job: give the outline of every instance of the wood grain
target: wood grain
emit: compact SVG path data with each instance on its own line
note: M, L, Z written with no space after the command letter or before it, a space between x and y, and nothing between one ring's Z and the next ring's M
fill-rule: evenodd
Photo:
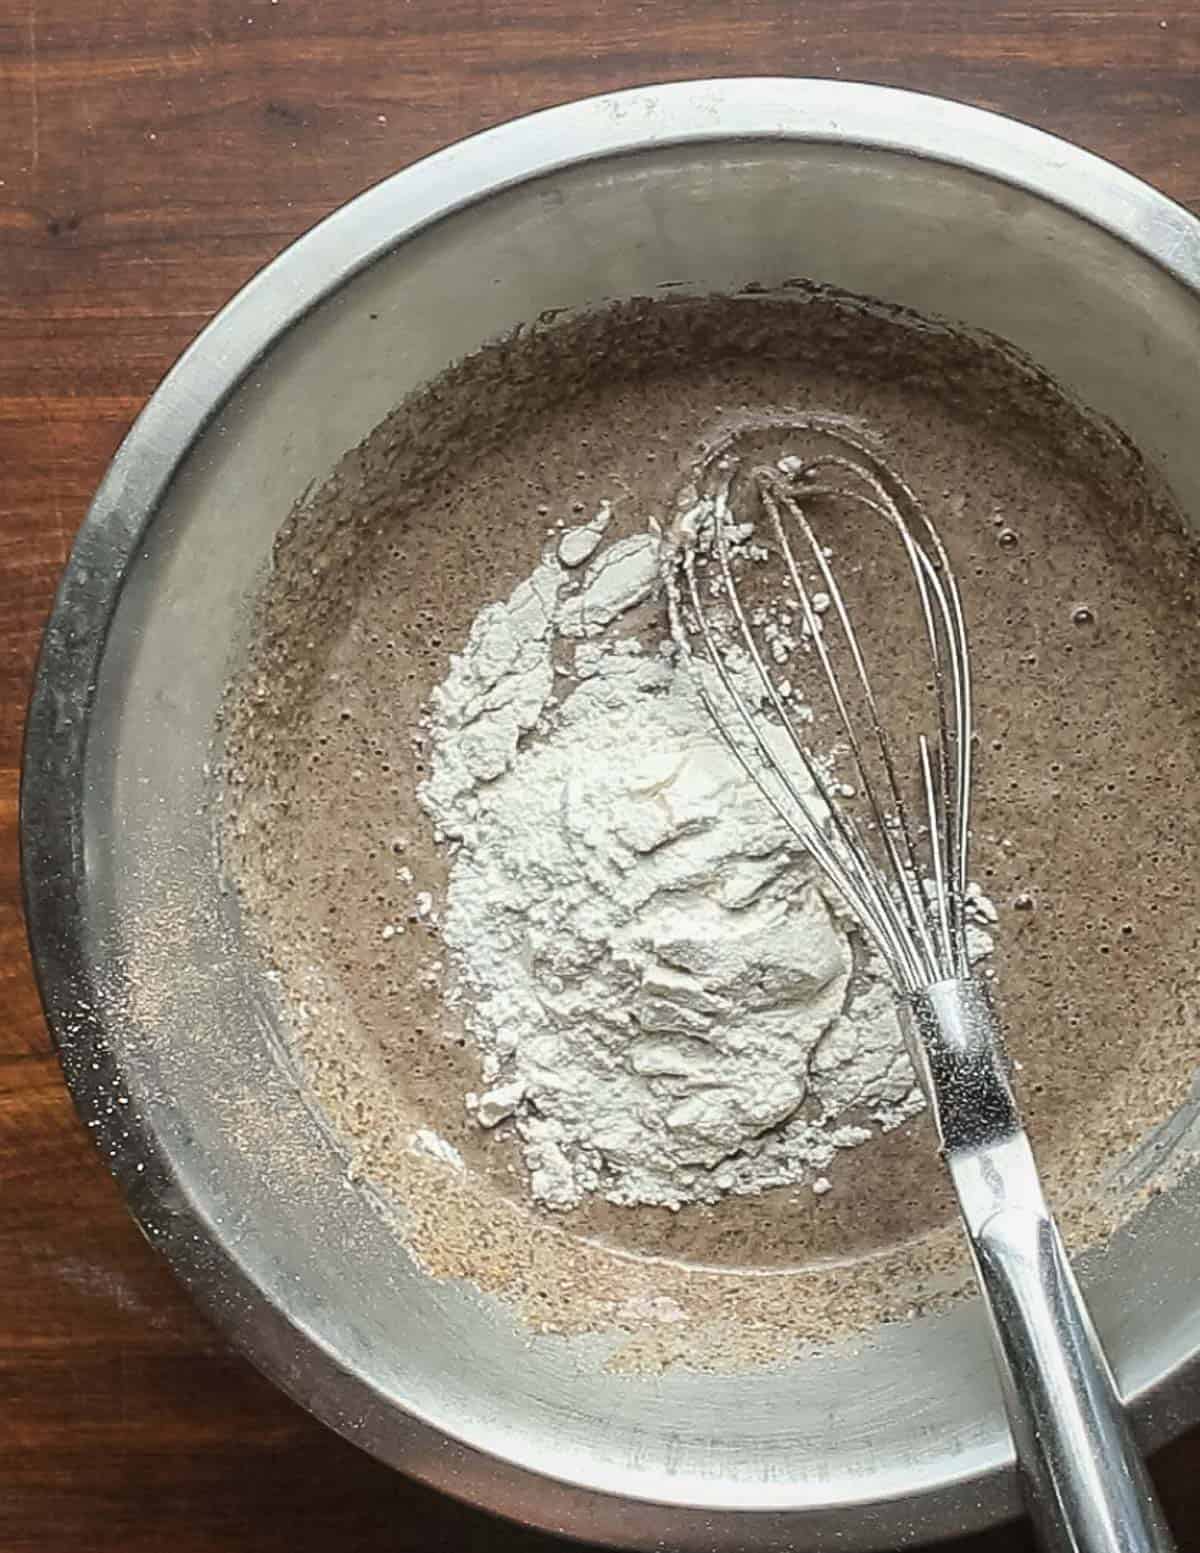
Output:
M572 96L655 80L715 74L791 73L875 80L952 95L1030 120L1103 153L1200 210L1200 16L1191 0L1064 5L962 0L362 0L4 0L0 10L0 989L0 1553L116 1553L440 1549L547 1553L566 1544L490 1520L383 1469L312 1422L224 1349L137 1234L72 1114L48 1044L25 948L16 875L16 801L21 722L39 635L73 533L108 459L153 385L207 318L276 251L335 206L399 166L470 131ZM1168 1450L1156 1465L1184 1550L1200 1551L1200 1433ZM1024 1533L1011 1529L960 1545L961 1553L1028 1549Z

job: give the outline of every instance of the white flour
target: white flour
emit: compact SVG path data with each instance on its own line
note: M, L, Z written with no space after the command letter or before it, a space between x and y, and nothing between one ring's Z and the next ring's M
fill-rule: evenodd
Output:
M714 731L691 680L666 651L645 652L620 625L654 591L657 543L650 535L621 539L598 550L610 514L606 510L569 533L507 601L484 608L432 703L432 770L421 799L454 853L442 927L469 1033L481 1052L485 1092L466 1101L483 1127L516 1126L536 1198L565 1209L593 1192L619 1204L679 1205L806 1182L823 1195L834 1156L913 1115L922 1106L882 972L832 909L822 882Z

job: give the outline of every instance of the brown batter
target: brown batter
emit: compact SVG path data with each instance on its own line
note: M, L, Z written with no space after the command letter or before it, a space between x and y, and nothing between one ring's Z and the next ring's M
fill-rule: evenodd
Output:
M350 456L280 535L253 660L231 698L227 759L235 790L227 832L228 862L285 992L307 1081L354 1163L401 1208L400 1229L429 1268L513 1297L534 1326L631 1332L617 1363L740 1363L784 1354L797 1343L862 1332L961 1287L967 1266L924 1118L842 1158L827 1197L803 1188L671 1212L594 1204L560 1216L533 1209L513 1140L471 1124L461 1097L480 1086L477 1062L441 992L445 969L435 929L420 924L385 944L379 925L409 916L416 891L444 892L447 866L414 793L422 775L420 710L482 605L506 595L534 566L550 528L621 497L610 538L669 514L700 440L733 416L784 405L863 417L940 525L964 586L976 670L980 747L973 871L999 908L997 979L1022 1099L1051 1195L1074 1245L1098 1239L1135 1206L1112 1185L1113 1167L1183 1100L1191 1073L1197 927L1190 905L1200 826L1188 789L1200 733L1200 643L1193 550L1131 449L1004 349L826 298L748 298L639 303L529 333L473 356L398 411ZM468 1159L465 1176L412 1154L408 1143L416 1126L433 1126ZM672 1320L656 1322L650 1301L666 1296ZM875 631L892 651L884 610Z

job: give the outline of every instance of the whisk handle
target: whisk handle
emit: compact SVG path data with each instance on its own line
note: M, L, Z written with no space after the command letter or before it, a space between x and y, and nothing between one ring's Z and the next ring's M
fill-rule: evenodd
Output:
M1023 1207L1008 1207L990 1216L971 1237L982 1287L990 1313L1008 1415L1032 1517L1044 1546L1059 1553L1173 1553L1175 1545L1159 1506L1115 1384L1052 1217Z
M1171 1553L1175 1547L1135 1442L1114 1380L1050 1211L1010 1083L1001 1033L985 984L966 978L936 983L902 1005L914 1063L930 1103L944 1157L952 1176L990 1317L1005 1403L1031 1517L1045 1546L1055 1553Z

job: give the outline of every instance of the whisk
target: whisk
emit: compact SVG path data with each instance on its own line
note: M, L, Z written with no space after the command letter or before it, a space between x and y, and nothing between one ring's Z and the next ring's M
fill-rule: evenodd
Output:
M765 797L854 915L890 972L910 1054L928 1102L957 1196L989 1317L1007 1414L1029 1511L1045 1547L1088 1553L1167 1553L1174 1547L1045 1196L1011 1085L1002 1036L986 983L971 965L969 856L974 726L970 661L961 593L942 540L916 495L866 438L842 423L809 416L789 421L816 448L747 470L731 436L710 452L700 475L707 485L664 537L664 573L673 636L719 733ZM928 666L931 725L916 736L915 758L905 771L842 586L813 520L836 509L841 516L878 525L897 545L911 577ZM772 613L749 598L769 554L780 580L857 780L848 787L811 751L809 726L781 672L769 633Z

